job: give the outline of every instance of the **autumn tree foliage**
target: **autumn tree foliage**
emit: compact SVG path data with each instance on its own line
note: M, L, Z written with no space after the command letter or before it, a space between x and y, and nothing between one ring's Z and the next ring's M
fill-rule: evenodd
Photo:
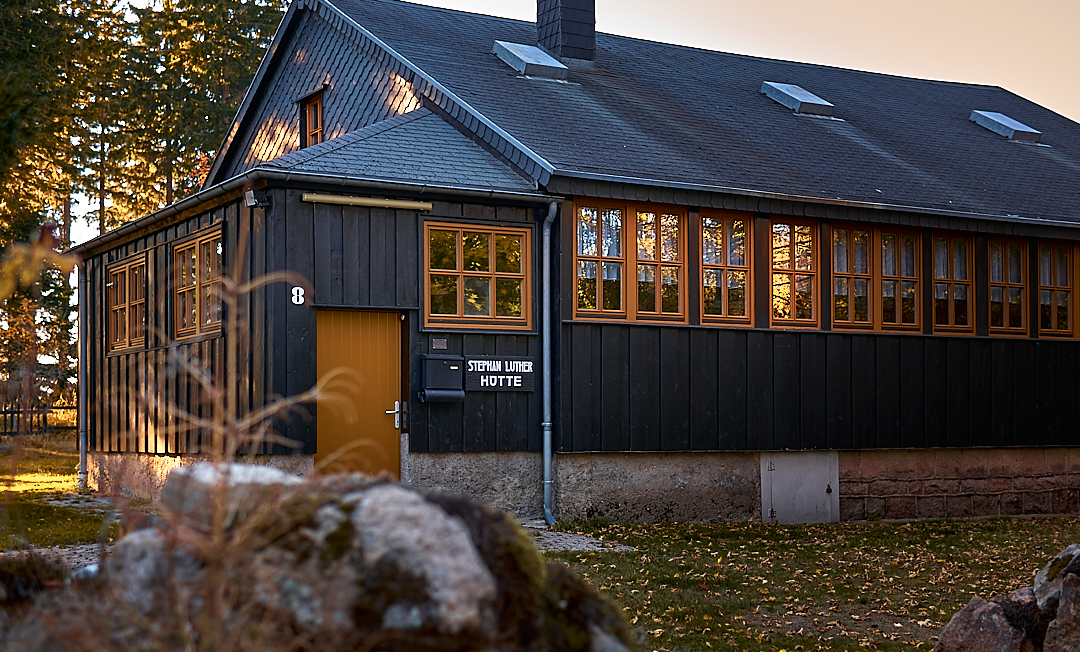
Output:
M200 185L284 12L283 0L0 0L0 251L35 238L45 223L59 224L57 249L69 246L71 221L82 219L96 225L100 233L150 213L191 193ZM72 293L66 275L53 267L32 287L23 288L0 304L0 394L25 393L26 379L35 379L33 393L57 396L67 390L76 367L72 345Z

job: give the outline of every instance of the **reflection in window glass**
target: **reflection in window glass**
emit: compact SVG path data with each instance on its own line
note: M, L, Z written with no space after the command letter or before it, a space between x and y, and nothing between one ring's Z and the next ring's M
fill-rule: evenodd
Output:
M989 244L989 324L992 329L1007 330L1022 332L1026 329L1023 313L1024 280L1023 253L1021 244L991 240Z
M869 274L869 233L865 231L853 231L853 273L858 274Z
M1041 331L1052 334L1073 335L1073 324L1071 316L1071 298L1072 272L1069 247L1053 246L1039 246L1039 275L1040 279L1039 308L1039 326Z
M744 318L749 316L746 306L746 270L747 222L742 219L702 216L702 315L712 318ZM676 298L673 293L663 299L673 306Z
M579 210L578 231L578 254L585 256L596 256L598 253L597 242L597 210L593 208L583 207Z
M495 234L495 271L501 273L522 273L521 263L522 259L522 236Z
M661 302L661 312L669 314L678 314L680 310L679 267L663 266L661 269L662 293Z
M655 213L647 212L638 212L637 217L637 254L639 259L644 260L656 260L656 245L657 241L656 232L656 217Z
M772 223L772 269L773 273L772 312L773 319L777 321L810 322L816 319L814 288L815 275L806 273L815 270L813 258L814 246L814 229L811 225L777 222Z
M526 231L517 229L482 230L478 227L459 230L445 224L427 229L428 253L428 317L436 317L445 322L447 318L490 320L495 324L500 319L521 319L527 315L527 300L525 278L527 247ZM595 222L586 214L579 222L579 231L595 233ZM524 327L523 323L506 323L511 326ZM595 286L595 272L592 281Z
M680 259L679 242L680 233L679 216L674 214L661 214L661 260L665 262L678 262Z
M618 209L604 209L602 212L602 239L603 243L602 256L607 257L622 257L622 252L621 242L622 240L622 226L623 222L622 211Z
M934 322L936 326L968 328L972 325L969 298L971 291L970 274L968 266L971 240L965 237L945 238L936 236L933 240L934 254L934 274L936 281L934 291Z
M430 306L431 314L440 315L454 315L458 314L457 301L457 276L438 275L432 274L430 278Z
M578 266L578 307L582 309L597 309L597 293L598 289L597 278L597 267L598 263L595 261L579 261Z
M429 234L429 257L431 269L448 270L457 270L457 233L453 231L433 230Z
M656 312L656 281L655 274L656 266L652 265L642 265L638 264L638 310L644 312Z
M621 299L622 295L622 264L605 262L602 267L603 273L603 310L617 311L622 309Z
M464 314L467 316L490 316L490 295L490 282L488 277L470 277L466 276L464 283Z

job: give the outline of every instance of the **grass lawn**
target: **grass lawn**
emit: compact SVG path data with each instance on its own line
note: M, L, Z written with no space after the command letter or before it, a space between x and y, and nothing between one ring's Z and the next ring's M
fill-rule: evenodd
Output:
M38 547L95 543L103 533L103 523L107 517L103 509L80 509L70 506L49 504L50 500L61 494L70 494L76 490L78 458L77 446L73 437L26 436L19 438L5 438L1 443L11 448L0 453L0 549L4 550L29 546ZM115 525L105 532L108 541L115 536Z
M545 557L563 561L624 608L646 650L744 650L748 651L873 650L931 650L943 625L976 594L985 598L1033 584L1035 572L1066 545L1080 541L1080 518L997 518L984 520L941 520L904 523L871 523L783 526L748 523L710 525L578 523L561 525L561 529L634 546L635 552L551 552Z

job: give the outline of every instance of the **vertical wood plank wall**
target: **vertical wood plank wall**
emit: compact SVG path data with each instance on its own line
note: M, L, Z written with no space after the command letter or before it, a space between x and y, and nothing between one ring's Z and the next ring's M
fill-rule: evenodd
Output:
M602 324L566 323L562 326L560 451L768 450L1077 445L1080 441L1080 411L1078 407L1078 341L1047 340L778 331Z

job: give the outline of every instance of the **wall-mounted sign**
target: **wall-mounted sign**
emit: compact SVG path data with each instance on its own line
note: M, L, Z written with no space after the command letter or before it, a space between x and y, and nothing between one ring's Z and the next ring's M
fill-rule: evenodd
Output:
M531 358L496 356L467 356L465 360L465 391L507 391L530 392L535 390L535 361Z

